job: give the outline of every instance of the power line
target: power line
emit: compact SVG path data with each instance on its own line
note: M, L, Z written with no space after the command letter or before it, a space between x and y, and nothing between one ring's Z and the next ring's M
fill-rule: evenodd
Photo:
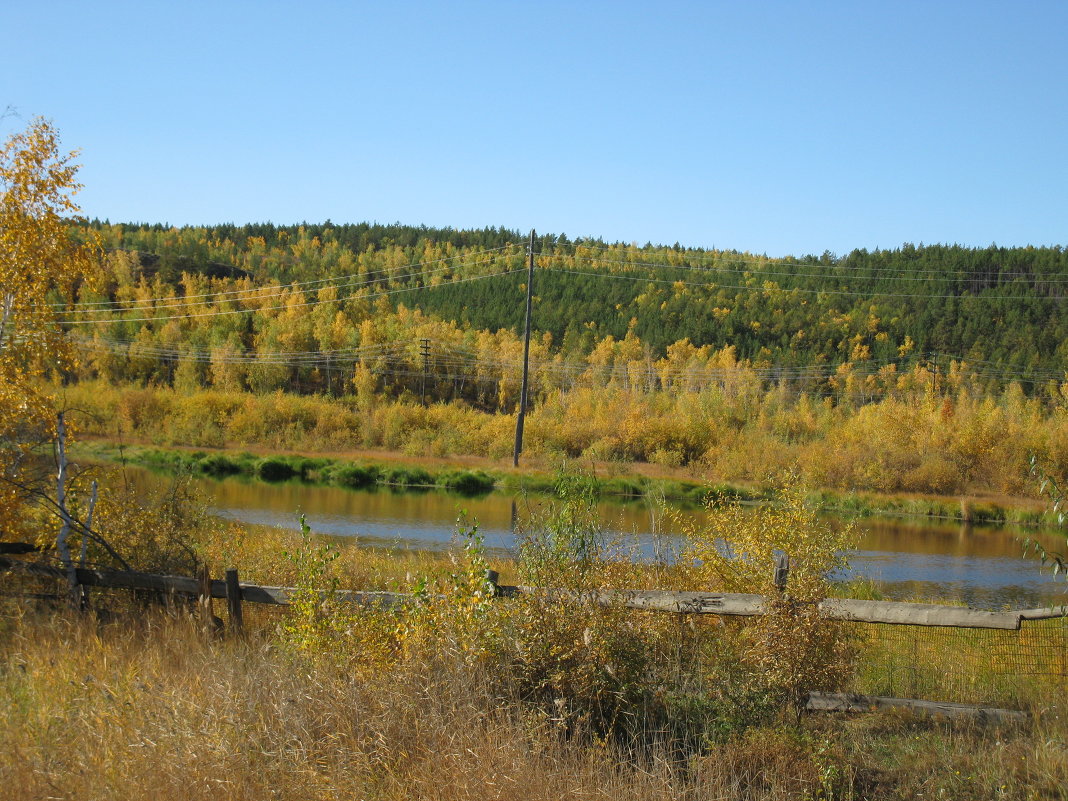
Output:
M715 282L695 282L608 273L604 273L551 267L543 267L546 271L617 280L624 280L671 285L681 285L712 289L727 289L751 292L768 292L775 291L788 294L797 292L809 294L860 297L878 297L970 300L1038 300L1061 301L1062 297L1037 298L1033 296L1013 296L999 295L995 296L965 295L939 295L928 293L900 293L875 290L864 292L841 290L773 287L728 285Z
M312 306L327 303L342 302L338 299L332 300L315 300L292 304L287 304L250 309L217 310L199 313L132 318L118 317L120 318L63 321L63 325L82 325L139 322L158 322L240 314L249 314L266 311ZM433 289L444 286L470 282L522 272L524 268L517 268L458 279L435 286L426 286L404 287L381 291L358 297L357 300L370 300L380 297L426 289Z
M548 260L556 258L572 258L578 261L615 265L628 268L667 269L683 271L724 272L739 274L768 275L796 278L870 278L874 280L890 280L894 279L932 281L960 278L974 279L979 277L965 271L941 271L933 269L910 270L902 268L865 267L851 274L846 267L835 265L796 265L801 266L822 266L824 271L818 272L786 271L762 269L767 266L780 267L794 266L788 262L765 261L760 268L752 270L733 267L721 263L704 265L637 262L620 259L604 259L587 256L565 256L551 255L544 258ZM1068 284L1068 277L1050 278L1038 278L1029 273L1008 273L998 271L996 277L1027 278L1030 285L1055 285ZM872 270L890 272L894 274L886 277L866 277L863 273Z
M326 284L331 285L351 279L367 280L372 282L383 278L368 280L371 276L386 275L406 270L454 261L459 261L475 256L479 257L516 246L506 245L469 254L461 254L434 260L372 270L362 273L355 273L310 281L293 283L285 285L258 287L182 296L183 300L202 298L222 299L232 295L244 296L253 294L264 289L283 288L289 290ZM70 309L64 304L49 304L52 308L63 309L59 313L74 314L84 310L91 312L109 310L124 303L151 303L162 300L179 300L175 295L161 298L136 298L125 301L100 301L79 303ZM447 271L451 267L446 267L434 272ZM490 260L483 260L472 263L479 264Z
M631 268L744 274L750 272L783 277L840 279L872 276L843 273L845 266L815 262L803 262L719 251L702 255L712 262L706 264L691 253L687 254L686 263L649 262L623 258L623 254L641 252L607 246L595 247L578 243L570 254L554 252L539 257L543 263L567 259ZM418 269L517 248L514 243L469 254L460 254L433 260L289 284L177 296L129 299L121 301L93 301L80 303L68 309L64 304L49 304L61 314L68 315L118 310L130 310L131 306L170 302L167 306L157 305L153 308L188 307L198 305L210 305L232 298L262 299L298 289L338 287L367 284L404 270ZM954 277L976 279L980 277L961 269L946 271L930 268L885 267L877 265L865 265L859 273L887 272L900 279L924 276L913 280L950 280ZM1031 286L1068 284L1068 276L1053 278L1037 277L1031 272L1005 272L996 270L996 278L1026 278ZM581 253L582 249L621 255L616 258L599 258ZM848 293L838 290L806 290L800 291L864 295L889 293ZM749 262L757 266L753 271L732 266L737 261ZM790 268L816 268L817 272L801 272L789 269L771 270L767 267ZM421 272L422 276L448 271L448 266L437 271ZM281 290L269 296L261 293L268 288ZM202 304L190 302L202 298L210 299ZM933 296L923 293L922 297L959 297L955 296ZM487 263L483 257L471 264ZM750 289L750 287L735 287L720 285L726 288ZM914 296L893 292L897 296Z
M969 360L948 354L913 354L907 358L798 365L755 366L744 361L732 367L694 366L680 367L670 364L666 358L638 365L633 361L608 365L593 364L586 360L568 362L540 359L531 360L532 369L542 378L604 384L619 380L652 386L685 383L703 386L748 376L761 381L819 381L848 376L858 379L873 377L902 377L934 360L946 365L956 362L965 367L965 377L976 380L1016 381L1033 385L1065 381L1068 376L1064 371L1044 370L1020 371L993 362ZM91 350L101 345L128 358L146 357L163 360L250 366L258 364L310 368L366 363L379 375L422 376L423 370L415 365L421 357L408 341L377 343L350 349L327 351L264 351L244 353L227 353L217 348L211 352L141 345L130 340L75 340L75 344L84 350ZM434 346L434 380L443 380L442 369L452 371L447 375L458 380L518 380L522 367L522 360L486 359L445 341L423 338ZM411 362L410 367L390 366L389 359ZM498 372L498 377L479 375L487 370ZM908 367L910 372L896 372L901 367ZM893 367L895 372L884 373L887 367ZM971 368L975 363L983 366L978 370Z
M293 294L292 286L267 286L246 290L239 290L241 297L232 298L228 297L214 296L208 301L186 302L185 298L173 297L150 299L158 301L163 300L169 303L154 306L148 309L125 309L120 307L113 309L91 309L84 313L81 309L73 309L58 313L63 314L74 314L83 313L96 314L114 311L153 311L157 309L216 306L219 298L223 302L252 302ZM346 283L332 284L319 288L349 288L376 284L385 279L350 276L359 279ZM438 274L450 271L454 267L444 267L418 274L424 280ZM483 258L460 266L475 266L492 262L494 258ZM326 300L321 302L340 302L344 299L339 298L332 301Z
M70 315L87 313L92 314L133 311L142 312L174 308L199 308L215 306L221 303L254 302L295 294L296 290L288 286L277 286L275 287L262 287L244 291L240 297L225 297L217 296L207 301L187 302L185 298L191 296L154 299L170 301L142 308L123 308L122 304L111 308L85 310L80 307L58 312L58 314ZM383 279L365 279L320 287L319 291L332 288L341 289L374 285ZM423 277L428 277L448 271L453 268L446 267L420 274ZM148 299L136 299L130 302L144 302ZM342 299L321 301L324 302L341 302ZM118 300L116 304L124 303Z
M800 261L790 257L778 258L726 251L706 251L695 255L693 251L686 251L686 263L677 264L658 262L636 262L622 259L610 260L623 265L638 265L651 267L677 269L691 269L696 261L697 269L726 270L732 269L721 266L721 262L751 262L759 266L802 267L842 270L850 269L840 263L834 264L822 262ZM913 273L920 274L933 273L944 276L953 275L973 277L972 272L962 269L943 271L932 268L910 268L902 266L894 267L875 265L863 265L857 272L893 272L899 277ZM579 253L579 248L608 254L623 253L641 254L645 250L640 248L575 244L572 255L554 252L543 255L549 258L592 258ZM998 269L998 275L1026 278L1033 276L1031 272L1003 272ZM712 260L713 264L703 265L705 259ZM822 273L816 273L817 278Z

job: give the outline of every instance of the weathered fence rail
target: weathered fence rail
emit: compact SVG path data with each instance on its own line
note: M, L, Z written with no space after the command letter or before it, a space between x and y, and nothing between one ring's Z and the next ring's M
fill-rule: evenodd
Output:
M819 603L820 612L826 619L880 624L1018 630L1022 620L1037 620L1068 616L1068 606L997 612L971 608L905 602L843 599L825 599ZM654 590L603 590L584 593L552 588L500 585L493 581L501 598L546 593L562 598L603 605L618 605L636 609L684 614L706 614L730 616L758 616L766 613L767 602L764 596L755 594ZM77 581L84 586L133 589L175 594L201 595L202 584L198 578L160 575L136 572L76 568ZM235 593L241 602L287 605L295 588L257 585L238 582L235 571L231 578L210 580L210 597L235 600ZM392 606L410 602L414 596L404 593L369 591L339 590L333 595L337 600L364 605ZM67 573L59 568L0 556L0 568L60 579L66 579Z
M878 709L906 709L925 716L968 720L979 723L1019 724L1029 720L1028 712L973 705L926 701L911 699L867 696L851 693L815 692L808 692L806 709L810 711L839 712L866 712Z
M202 595L202 583L198 578L152 574L139 572L76 568L77 581L84 586L117 589L133 589L166 594L197 596ZM288 605L295 588L264 586L237 582L241 602L281 605ZM339 590L334 596L339 600L362 604L390 605L407 602L413 597L409 594L385 592ZM66 570L56 567L0 557L0 570L12 570L27 574L63 580L67 578ZM233 591L228 594L227 579L210 579L210 598L226 599L232 597Z
M964 607L953 607L933 604L843 599L825 599L818 604L824 618L847 621L905 625L1019 630L1024 611L994 612ZM524 593L547 592L607 605L621 605L632 608L689 614L709 614L735 616L758 616L766 613L766 598L757 594L688 592L659 590L607 590L589 593L570 593L566 591L528 587L501 587L502 592ZM1050 610L1027 610L1028 619L1035 619Z

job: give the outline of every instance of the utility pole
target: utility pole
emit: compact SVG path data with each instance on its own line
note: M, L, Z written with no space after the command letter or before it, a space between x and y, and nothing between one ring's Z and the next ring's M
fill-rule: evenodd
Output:
M422 358L421 396L421 403L425 408L426 402L425 394L427 377L429 365L429 355L430 343L429 339L424 338L420 340L420 350Z
M524 425L528 395L529 357L531 327L532 289L534 273L534 257L535 231L531 229L528 251L528 278L526 288L526 309L524 343L523 375L519 410L517 419L515 443L513 459L513 466L518 468L519 456L522 450Z

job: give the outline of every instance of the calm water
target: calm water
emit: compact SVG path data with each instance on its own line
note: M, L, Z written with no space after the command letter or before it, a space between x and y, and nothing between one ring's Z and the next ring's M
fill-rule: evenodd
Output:
M248 523L295 528L301 512L314 532L341 537L354 537L364 545L425 550L445 549L452 542L458 516L465 512L468 521L476 521L490 551L504 554L513 548L512 520L515 512L522 518L550 503L536 496L515 499L500 493L470 499L439 492L395 493L387 490L357 491L297 483L267 484L236 477L220 480L198 479L196 483L220 516ZM860 520L862 535L859 549L851 555L851 572L841 578L866 577L878 582L887 597L914 600L954 599L985 608L1032 607L1066 599L1067 582L1054 580L1035 560L1022 558L1022 546L1015 531L904 520ZM605 503L598 506L603 527L647 556L674 553L681 544L669 517L654 515L647 504L637 502L625 504ZM132 480L147 485L171 480L145 471L130 471ZM1050 548L1064 548L1064 538L1048 537L1043 542Z

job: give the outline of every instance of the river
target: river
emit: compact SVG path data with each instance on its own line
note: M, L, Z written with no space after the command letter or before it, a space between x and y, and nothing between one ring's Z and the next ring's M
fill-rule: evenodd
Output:
M394 492L387 490L354 490L292 482L272 484L237 477L217 480L201 478L194 481L219 516L248 523L295 528L301 513L315 533L358 540L361 545L438 551L450 546L460 516L477 523L489 552L503 555L514 550L513 513L523 519L544 509L551 501L538 495L517 498L500 492L471 499L441 492ZM1067 582L1055 578L1034 559L1022 557L1021 531L907 519L867 519L856 521L861 535L858 549L849 555L850 571L837 579L866 578L876 583L886 598L906 600L951 600L989 609L1031 607L1066 601ZM643 501L625 503L603 502L597 508L606 535L633 548L639 558L673 554L682 544L671 514L656 511ZM173 480L144 470L127 470L132 480L146 485ZM1048 548L1064 548L1064 537L1048 536L1041 539ZM702 515L701 510L680 512L685 515ZM829 525L842 523L829 517Z

